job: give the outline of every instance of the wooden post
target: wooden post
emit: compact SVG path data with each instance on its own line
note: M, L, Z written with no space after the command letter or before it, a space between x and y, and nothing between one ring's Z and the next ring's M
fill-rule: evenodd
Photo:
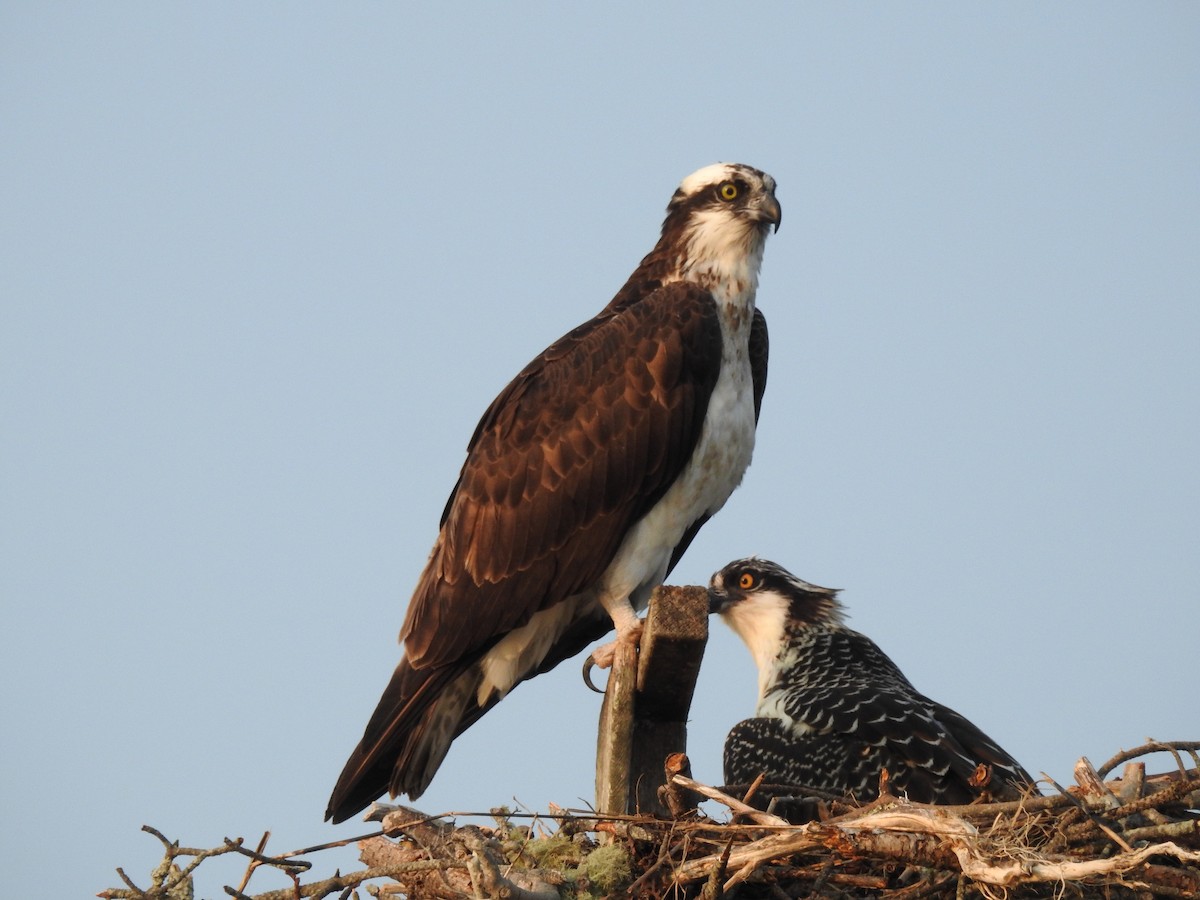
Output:
M653 592L638 653L631 645L618 648L600 715L596 779L597 809L602 813L649 813L666 816L670 813L659 800L657 789L664 783L664 759L671 753L686 753L686 723L708 632L707 591L697 586L662 586Z
M629 806L630 765L633 730L633 711L637 669L637 649L632 643L620 642L617 646L600 713L597 743L596 782L596 807L599 812L624 814Z

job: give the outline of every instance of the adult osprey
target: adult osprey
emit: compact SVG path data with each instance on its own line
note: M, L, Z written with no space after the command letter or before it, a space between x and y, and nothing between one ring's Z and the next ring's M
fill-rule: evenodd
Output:
M754 300L767 232L782 219L772 177L750 166L718 163L685 177L668 205L660 239L609 304L595 317L562 337L526 366L495 399L475 428L463 468L443 512L439 535L409 605L400 636L405 652L331 795L325 818L341 822L387 791L416 798L426 789L453 741L521 681L548 670L616 627L619 639L635 639L641 624L637 616L701 527L737 487L750 461L767 368L767 328Z
M1034 781L1014 759L972 723L954 711L920 694L874 642L843 624L844 612L835 590L806 583L774 562L753 558L736 560L713 575L709 587L710 607L745 641L759 671L759 696L755 717L738 723L728 735L724 750L725 781L729 784L747 784L763 773L767 783L801 785L862 800L877 797L880 771L887 768L891 787L918 802L967 803L985 793L1001 799L1018 799Z

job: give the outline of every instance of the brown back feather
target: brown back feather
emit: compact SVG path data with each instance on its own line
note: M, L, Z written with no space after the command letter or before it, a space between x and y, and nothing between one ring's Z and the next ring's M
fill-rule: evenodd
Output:
M530 364L504 390L484 415L468 448L468 456L444 513L441 532L414 594L401 635L414 669L476 658L499 635L523 624L535 613L591 586L605 570L629 527L650 510L671 485L695 448L719 368L721 338L715 305L706 291L679 281L659 288L640 302L602 316L566 335Z

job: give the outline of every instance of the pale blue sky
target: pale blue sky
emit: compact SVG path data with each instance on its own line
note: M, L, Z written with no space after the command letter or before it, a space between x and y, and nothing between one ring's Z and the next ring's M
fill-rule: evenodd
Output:
M141 823L200 847L271 828L276 852L358 831L321 823L326 797L398 657L395 635L475 421L492 397L534 353L603 306L655 239L664 207L680 177L718 159L750 163L777 177L785 221L768 246L758 299L771 324L772 364L755 461L742 488L694 544L672 580L697 584L734 557L760 553L814 582L841 587L855 626L877 640L923 691L968 715L1031 769L1066 781L1079 755L1099 761L1145 738L1198 739L1195 648L1200 616L1200 8L1188 3L1068 4L458 6L24 2L0 8L0 245L3 502L0 579L4 607L2 840L9 883L80 897L116 884L115 865L144 881L159 849ZM574 661L518 690L457 743L420 807L430 812L590 800L597 697L584 690ZM693 708L691 751L697 777L717 782L723 733L754 704L754 667L740 643L717 624ZM213 898L237 875L206 863L199 892Z

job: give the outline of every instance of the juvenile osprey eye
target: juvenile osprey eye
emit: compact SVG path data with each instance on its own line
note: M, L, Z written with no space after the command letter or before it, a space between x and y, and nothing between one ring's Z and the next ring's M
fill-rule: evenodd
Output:
M756 583L756 578L751 572L743 572L740 576L738 582L740 588L744 590L748 590L754 587Z
M731 201L737 198L739 191L737 185L732 182L726 182L719 187L719 194L722 199L726 201Z

